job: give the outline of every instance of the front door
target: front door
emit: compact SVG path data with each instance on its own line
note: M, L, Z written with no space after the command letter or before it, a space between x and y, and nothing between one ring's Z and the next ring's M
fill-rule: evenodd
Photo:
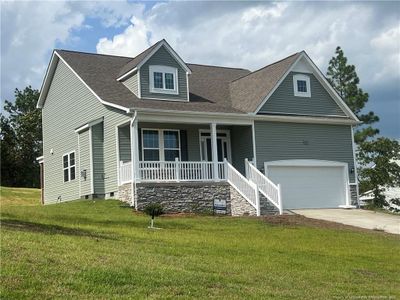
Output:
M230 146L229 133L225 131L217 131L217 151L218 161L222 162L226 158L229 162L231 159L231 151ZM209 131L200 131L200 143L201 161L212 161L211 137Z

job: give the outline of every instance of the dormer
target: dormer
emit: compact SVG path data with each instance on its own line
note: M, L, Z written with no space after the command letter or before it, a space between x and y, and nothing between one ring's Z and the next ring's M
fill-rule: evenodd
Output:
M121 82L140 99L164 100L169 101L189 101L189 86L188 77L191 71L186 64L165 40L161 40L134 58L122 68L117 80Z

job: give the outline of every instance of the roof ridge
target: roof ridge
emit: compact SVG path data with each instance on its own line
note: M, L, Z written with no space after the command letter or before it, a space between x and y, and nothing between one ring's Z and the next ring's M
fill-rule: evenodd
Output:
M138 54L135 56L131 58L134 59L139 56L143 54L145 52L151 49L164 40L165 39L162 39L158 41L152 45L148 47Z
M209 67L223 68L232 69L241 70L250 71L249 69L233 67L222 66L212 65L203 64L195 63L185 63L189 65L193 65Z
M105 56L115 57L126 58L132 59L132 57L119 55L106 54L96 53L81 51L74 50L60 49L54 49L54 51L59 51L70 52L84 54L90 55Z
M297 52L284 58L267 65L256 70L250 73L240 77L230 82L232 83L245 77L249 76L262 70L273 65L281 62L287 59L296 55L300 54L302 52Z

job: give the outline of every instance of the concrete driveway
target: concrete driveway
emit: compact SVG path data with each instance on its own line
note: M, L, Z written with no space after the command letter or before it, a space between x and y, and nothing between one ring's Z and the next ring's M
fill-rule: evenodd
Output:
M292 212L311 218L325 220L344 224L368 229L383 230L386 232L394 234L400 234L400 216L358 209L297 209Z

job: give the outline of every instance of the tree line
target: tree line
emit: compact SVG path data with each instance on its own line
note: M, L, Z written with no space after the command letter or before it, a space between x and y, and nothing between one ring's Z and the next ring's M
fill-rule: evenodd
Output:
M372 126L379 121L379 117L371 111L365 113L365 108L370 96L359 87L360 81L354 65L349 64L341 48L337 47L334 56L330 59L326 76L330 83L353 112L363 123L355 127L354 138L357 149L357 167L360 192L372 191L374 196L373 206L381 207L388 204L383 192L385 187L400 185L400 168L393 160L400 160L400 146L397 141L384 137L377 137L380 131ZM1 185L19 187L39 187L39 167L36 158L42 155L42 133L41 110L35 107L39 97L39 91L29 86L22 90L16 89L14 102L5 100L4 111L0 114L1 170Z

